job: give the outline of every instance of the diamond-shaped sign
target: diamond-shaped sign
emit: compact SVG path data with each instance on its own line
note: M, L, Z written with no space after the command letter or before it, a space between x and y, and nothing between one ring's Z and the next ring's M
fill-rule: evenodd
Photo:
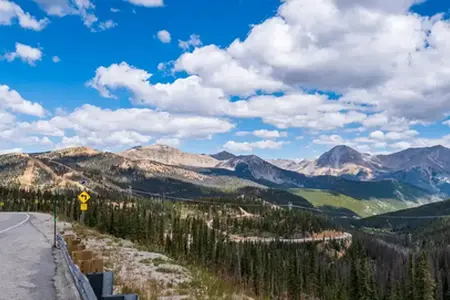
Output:
M78 198L80 202L84 204L87 203L90 198L90 195L86 192L84 191L78 195Z

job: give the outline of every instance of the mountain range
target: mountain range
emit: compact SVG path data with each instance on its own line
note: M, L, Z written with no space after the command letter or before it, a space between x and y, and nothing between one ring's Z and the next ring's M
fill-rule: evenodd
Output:
M442 147L411 149L388 156L373 156L362 154L351 148L344 146L338 146L325 153L314 161L265 160L255 155L237 156L225 151L213 155L186 153L175 148L163 145L152 145L135 147L119 153L105 152L83 147L70 148L40 153L13 153L0 156L0 184L29 186L51 189L67 189L82 188L80 181L85 180L89 189L100 191L105 190L126 191L130 186L134 189L152 193L166 193L179 196L205 196L225 191L234 191L243 187L284 189L299 188L321 189L340 193L360 200L389 199L420 203L435 201L435 197L448 182L449 149Z
M361 181L377 181L385 179L390 179L405 183L426 190L430 193L450 195L450 149L439 145L438 146L419 148L412 148L388 155L372 155L359 152L347 146L337 146L325 153L315 160L305 160L298 162L291 160L270 160L268 161L284 169L293 171L310 176L327 175L340 176L349 179Z

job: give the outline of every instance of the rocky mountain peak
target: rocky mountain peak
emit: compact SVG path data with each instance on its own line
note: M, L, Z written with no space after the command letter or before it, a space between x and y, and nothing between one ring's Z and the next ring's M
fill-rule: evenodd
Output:
M221 152L211 155L210 156L220 161L222 161L230 159L234 157L235 157L235 155L226 151L221 151Z
M361 153L350 147L344 145L340 145L334 147L320 156L317 161L317 167L325 167L340 168L349 163L356 164L364 164L366 161L365 155Z

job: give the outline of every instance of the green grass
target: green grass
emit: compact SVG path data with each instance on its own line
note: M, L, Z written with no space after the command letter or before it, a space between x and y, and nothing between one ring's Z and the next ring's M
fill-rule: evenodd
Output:
M362 217L365 217L397 210L407 208L407 204L401 201L393 199L373 200L360 200L341 194L324 190L306 189L290 189L289 191L294 194L304 197L312 204L316 207L324 207L329 206L339 208L345 208L350 210Z

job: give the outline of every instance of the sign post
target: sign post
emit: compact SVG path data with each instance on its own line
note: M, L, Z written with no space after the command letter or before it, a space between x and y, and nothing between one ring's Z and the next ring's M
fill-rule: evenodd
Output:
M54 196L53 201L53 217L54 233L54 247L56 248L57 245L56 240L56 196Z
M90 198L90 195L85 191L84 191L78 195L78 198L81 203L80 204L81 215L80 218L80 223L84 225L85 213L86 210L87 212L88 207L87 203Z

